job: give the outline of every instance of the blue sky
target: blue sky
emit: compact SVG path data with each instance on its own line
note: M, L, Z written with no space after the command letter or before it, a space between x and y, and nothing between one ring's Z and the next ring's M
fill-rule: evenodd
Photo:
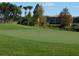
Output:
M52 16L57 15L61 12L63 8L67 7L69 11L72 16L79 16L79 2L10 2L19 6L20 5L26 6L30 5L33 6L32 12L33 11L37 3L42 4L44 12L44 15L47 15ZM22 10L23 12L22 16L24 16L24 10Z

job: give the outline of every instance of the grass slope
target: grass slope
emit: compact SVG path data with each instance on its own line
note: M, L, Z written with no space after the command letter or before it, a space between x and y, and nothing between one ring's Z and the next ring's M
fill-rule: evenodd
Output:
M17 55L21 56L19 55L25 55L29 56L28 55L32 56L35 55L35 56L40 55L38 56L42 55L41 56L45 55L46 56L51 55L49 56L55 55L53 56L58 55L69 55L67 56L72 55L70 56L74 55L78 55L79 57L79 33L77 32L70 32L55 30L50 29L46 28L34 27L25 26L14 24L0 24L0 55L7 55L11 56L9 55L15 55L13 56Z

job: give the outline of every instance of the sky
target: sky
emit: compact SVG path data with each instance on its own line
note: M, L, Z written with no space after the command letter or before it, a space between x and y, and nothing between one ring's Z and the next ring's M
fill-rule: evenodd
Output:
M64 7L68 8L69 11L72 16L79 16L79 2L11 2L12 4L16 4L18 6L22 5L23 6L29 6L27 5L33 6L31 13L32 12L33 12L34 9L37 3L41 4L43 8L44 12L44 15L47 16L53 16L61 14L59 13L64 9L62 8L66 8ZM24 16L24 10L22 8L22 13L23 11L22 16Z

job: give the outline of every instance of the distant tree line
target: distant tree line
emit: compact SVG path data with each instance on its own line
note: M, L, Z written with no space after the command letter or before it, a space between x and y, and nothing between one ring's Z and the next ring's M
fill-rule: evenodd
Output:
M33 12L33 16L31 13L31 9L34 7L30 6L26 6L22 7L22 5L21 8L23 8L25 11L25 16L18 21L18 24L27 25L33 26L36 25L42 26L46 23L46 19L44 15L43 14L44 11L41 5L37 4L35 7L34 11ZM29 10L29 12L26 11ZM28 14L27 15L27 13L28 13Z
M43 15L44 10L43 9L41 5L37 4L33 12L33 16L31 13L31 11L33 7L31 6L21 6L23 5L18 6L14 4L7 2L4 2L0 3L0 23L10 23L14 21L17 21L17 24L28 25L32 26L36 24L40 25L38 26L43 26L46 22L45 21L45 17ZM24 14L26 16L22 16L22 9L26 10L24 12ZM29 11L28 12L28 10L29 10Z
M21 6L23 5L18 6L14 4L7 2L4 2L0 3L0 23L10 23L14 21L17 21L17 24L27 25L32 26L36 25L43 26L47 24L48 23L47 19L48 18L43 15L44 11L42 5L38 4L35 6L35 8L32 13L34 14L32 16L31 11L33 7L34 6ZM63 28L67 30L71 30L72 25L74 22L77 23L79 22L79 17L71 17L73 16L69 13L67 8L64 8L60 13L58 17L59 18L61 23L60 24L60 28ZM22 15L22 9L26 10L24 12L24 18Z

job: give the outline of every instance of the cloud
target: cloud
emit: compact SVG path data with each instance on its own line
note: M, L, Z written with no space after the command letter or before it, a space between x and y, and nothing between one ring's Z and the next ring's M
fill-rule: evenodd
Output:
M45 2L47 3L42 3L40 4L44 7L50 7L56 5L53 3Z

